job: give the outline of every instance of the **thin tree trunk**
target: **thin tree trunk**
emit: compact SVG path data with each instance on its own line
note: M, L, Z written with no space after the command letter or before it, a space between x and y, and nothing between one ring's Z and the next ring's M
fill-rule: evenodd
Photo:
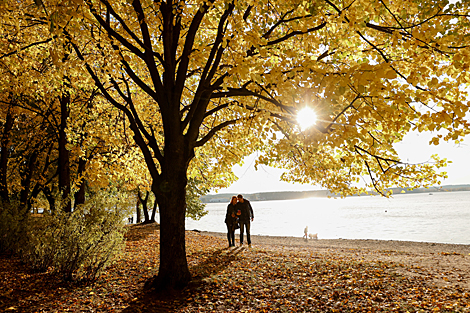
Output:
M136 206L136 223L140 223L141 215L140 205L141 201L140 198L138 198Z
M9 203L8 183L7 180L8 160L10 153L10 137L11 131L13 127L15 117L11 113L11 108L9 108L6 118L5 123L3 126L3 132L0 145L1 152L0 155L0 199L4 204Z
M145 198L142 198L142 195L139 189L138 191L138 196L142 205L142 208L144 216L144 222L142 223L148 223L150 222L149 218L148 209L148 203L149 193L147 190Z
M83 175L85 171L87 160L83 158L79 158L79 160L77 174L80 180L79 187L78 191L76 192L74 197L75 199L74 207L76 208L77 206L85 203L85 189L86 183L85 179Z
M32 211L30 210L33 209L35 214L39 213L37 207L32 208L32 199L35 199L38 195L41 190L39 187L39 184L36 183L33 188L31 192L30 196L27 202L28 206L28 211Z
M67 143L66 131L67 123L67 119L69 115L69 108L70 98L67 94L59 98L61 109L61 121L59 129L59 141L58 145L59 153L58 167L59 175L59 189L62 194L62 200L66 200L64 210L66 212L71 212L71 202L69 198L71 190L70 181L70 159L69 152L66 147Z
M21 180L22 190L20 194L20 202L22 205L26 205L28 200L28 197L30 193L30 190L32 177L37 165L38 152L34 151L30 157L28 161L27 168L23 171Z
M154 203L151 217L150 221L153 222L155 222L155 217L157 209L158 203L156 199L155 199Z
M49 204L49 208L51 212L54 212L56 210L55 205L55 199L52 194L52 192L49 187L46 186L43 190L43 194L44 194Z

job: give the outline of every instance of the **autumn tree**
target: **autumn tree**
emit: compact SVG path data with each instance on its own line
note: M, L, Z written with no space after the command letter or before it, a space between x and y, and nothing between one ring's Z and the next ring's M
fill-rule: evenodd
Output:
M53 21L61 4L37 4L24 2L4 3L0 7L0 30L2 34L0 52L0 126L1 138L0 201L5 205L13 201L30 208L33 201L39 197L45 197L52 211L57 200L64 202L63 209L70 212L72 208L72 200L75 207L85 203L87 190L106 187L109 182L120 182L121 186L127 185L123 172L142 171L141 160L134 160L135 145L125 126L125 117L115 108L108 106L106 110L92 110L104 100L84 69L77 66L77 57L72 53L70 43L52 33L55 29ZM48 12L55 13L53 18Z
M446 163L436 158L434 163L408 164L401 161L393 146L409 131L440 131L432 141L436 145L440 139L458 141L468 132L466 96L469 77L468 19L469 9L467 2L451 4L447 1L339 1L335 0L311 1L238 1L234 0L154 1L83 0L67 2L71 8L63 8L49 14L51 23L57 28L53 34L67 39L109 104L118 109L126 116L135 141L141 150L152 179L151 189L160 205L161 233L159 274L154 284L158 287L183 287L191 280L185 253L185 191L188 169L201 147L213 152L213 165L229 166L256 149L266 150L258 162L292 168L284 179L319 184L336 192L347 194L362 191L354 184L360 179L380 192L392 185L416 187L435 183L444 175L434 171ZM296 113L307 105L317 114L317 124L302 132L296 122Z

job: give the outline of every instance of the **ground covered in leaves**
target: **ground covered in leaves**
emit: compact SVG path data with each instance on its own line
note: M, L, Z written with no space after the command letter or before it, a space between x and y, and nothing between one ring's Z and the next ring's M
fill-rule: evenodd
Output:
M419 266L414 263L398 262L404 253L409 259L411 254L393 250L375 251L361 248L349 249L316 249L310 246L287 246L255 243L252 248L242 247L228 248L223 236L211 236L191 231L187 231L187 252L190 269L194 279L188 288L178 293L158 294L144 287L145 282L158 273L159 231L155 225L132 226L127 236L126 250L123 256L92 285L64 283L48 274L31 272L19 259L6 255L0 256L0 311L15 312L470 312L470 292L466 274L453 270L451 257L466 264L470 261L470 255L452 251L435 252L439 262L446 265L442 267Z

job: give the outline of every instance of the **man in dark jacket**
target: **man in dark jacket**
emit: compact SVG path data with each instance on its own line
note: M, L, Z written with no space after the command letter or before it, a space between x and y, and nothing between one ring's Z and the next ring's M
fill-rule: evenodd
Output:
M246 228L247 237L247 241L248 245L251 245L250 230L250 220L253 221L254 217L254 215L252 207L249 201L243 198L244 197L240 194L236 197L238 198L238 202L236 206L236 208L237 214L239 218L240 230L240 245L244 244L243 243L243 241L244 229Z

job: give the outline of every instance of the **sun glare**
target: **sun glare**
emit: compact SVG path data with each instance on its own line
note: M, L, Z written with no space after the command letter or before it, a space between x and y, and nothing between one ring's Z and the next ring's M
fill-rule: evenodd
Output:
M303 131L311 126L316 123L316 115L314 111L310 108L306 107L297 112L297 121L302 131Z

